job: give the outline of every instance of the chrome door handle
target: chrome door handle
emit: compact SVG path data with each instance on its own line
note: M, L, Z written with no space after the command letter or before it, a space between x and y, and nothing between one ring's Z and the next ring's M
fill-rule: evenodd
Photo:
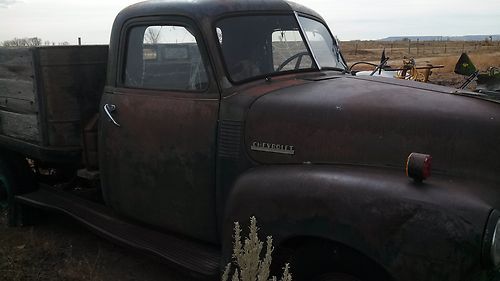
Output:
M116 106L113 104L105 104L103 108L105 112L114 125L117 125L115 126L120 127L120 124L116 122L114 118L112 117L111 113L115 111L116 110Z

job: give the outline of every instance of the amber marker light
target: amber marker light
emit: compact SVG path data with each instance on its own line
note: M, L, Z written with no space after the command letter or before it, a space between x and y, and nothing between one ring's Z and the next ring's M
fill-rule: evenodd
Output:
M431 176L432 157L427 154L416 153L412 153L407 157L406 168L406 175L411 178L418 182L421 182Z

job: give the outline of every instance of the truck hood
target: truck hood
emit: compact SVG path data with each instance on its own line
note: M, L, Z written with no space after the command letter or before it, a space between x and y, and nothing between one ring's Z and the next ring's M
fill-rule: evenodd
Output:
M253 160L264 164L285 163L342 164L379 166L404 168L408 155L413 152L429 154L433 157L433 172L487 180L499 182L500 160L500 108L498 103L477 98L455 94L453 89L420 83L379 78L360 78L343 76L307 83L271 92L261 96L254 101L248 112L245 127L245 143L248 153Z

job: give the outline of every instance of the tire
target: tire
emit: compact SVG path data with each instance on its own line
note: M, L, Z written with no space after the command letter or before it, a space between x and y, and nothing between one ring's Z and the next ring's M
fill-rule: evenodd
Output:
M344 273L332 272L330 273L326 273L319 276L318 276L317 280L320 281L361 281L361 280L354 276L349 274Z
M25 158L20 155L8 151L0 150L0 207L2 211L7 213L6 218L6 222L8 226L24 226L32 223L33 219L31 208L16 203L14 199L16 195L24 194L36 190L36 188L34 176Z
M289 258L293 279L299 281L386 281L391 280L384 271L373 262L358 252L345 246L333 243L327 240L312 240L302 244L294 251L292 256Z

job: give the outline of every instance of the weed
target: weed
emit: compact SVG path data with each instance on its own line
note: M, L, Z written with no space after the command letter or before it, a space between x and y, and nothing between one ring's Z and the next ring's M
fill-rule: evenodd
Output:
M222 276L222 281L228 281L232 271L232 276L231 281L265 281L269 280L276 281L278 279L274 276L269 279L273 248L271 235L266 237L265 254L261 257L264 246L264 242L259 240L258 233L257 221L255 217L250 217L249 235L242 243L241 230L239 222L235 222L234 229L233 262L234 271L233 272L231 262L227 265ZM292 277L290 270L289 264L285 264L284 270L280 281L291 281Z

